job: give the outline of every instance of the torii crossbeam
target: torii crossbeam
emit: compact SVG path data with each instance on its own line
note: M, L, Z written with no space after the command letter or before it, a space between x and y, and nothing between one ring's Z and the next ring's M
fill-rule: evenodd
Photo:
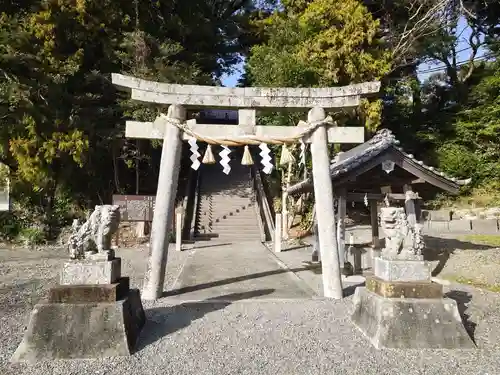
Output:
M121 87L132 90L132 99L154 103L170 104L167 116L161 116L151 123L128 121L126 127L126 137L133 138L163 139L163 145L155 208L152 225L149 261L142 296L146 299L153 300L162 297L168 251L168 230L172 223L179 172L182 140L200 134L216 143L231 140L234 144L279 143L302 140L312 144L313 180L316 205L322 209L317 211L319 241L321 253L324 297L339 299L343 296L336 232L332 186L329 171L328 143L364 143L364 127L336 127L326 116L325 111L358 106L362 97L376 93L380 90L380 82L371 82L335 88L237 88L169 84L143 80L119 74L112 74L112 82ZM237 108L239 112L239 125L201 125L192 120L186 121L186 108L216 107L227 108ZM256 108L296 110L310 109L307 123L301 122L298 127L256 125Z

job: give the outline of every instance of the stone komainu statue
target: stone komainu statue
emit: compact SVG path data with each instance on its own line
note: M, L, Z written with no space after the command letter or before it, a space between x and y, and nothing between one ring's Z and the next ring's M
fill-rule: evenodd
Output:
M68 245L71 259L84 259L86 253L90 253L103 252L111 249L111 241L113 234L117 231L120 220L120 213L118 205L98 205L85 223L80 226L77 219L73 223L72 232L68 242Z
M412 227L410 226L403 208L391 207L382 207L380 213L381 225L385 234L386 242L385 247L382 252L385 257L398 256L402 258L414 256L421 256L424 248L424 245L422 233L422 227L419 223Z

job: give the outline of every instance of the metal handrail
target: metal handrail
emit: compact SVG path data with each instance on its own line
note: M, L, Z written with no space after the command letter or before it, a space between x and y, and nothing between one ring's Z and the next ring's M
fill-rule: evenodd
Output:
M201 201L200 197L201 187L202 174L201 171L198 171L196 181L196 185L195 189L193 217L192 216L190 232L191 239L193 239L196 234L199 217L201 205Z
M264 225L264 229L267 237L274 241L275 225L272 214L264 189L262 179L259 172L255 166L252 166L251 173L253 181L253 185L256 197L256 201L259 208L261 219Z

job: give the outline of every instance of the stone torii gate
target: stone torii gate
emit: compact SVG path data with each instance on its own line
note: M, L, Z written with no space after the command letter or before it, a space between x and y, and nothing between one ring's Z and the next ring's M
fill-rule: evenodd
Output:
M159 83L113 73L112 82L122 88L131 89L131 98L140 101L170 105L167 116L161 115L152 123L126 121L126 138L163 139L163 144L154 215L152 224L150 250L142 297L148 301L162 297L168 251L168 232L173 219L180 164L182 141L194 137L207 143L235 146L260 143L285 144L300 141L311 144L314 191L317 209L318 233L322 264L324 297L341 299L343 295L336 233L333 192L329 171L328 143L362 143L364 139L364 127L336 127L331 118L326 116L325 111L358 106L362 97L379 92L380 82L370 82L335 88L233 88ZM239 108L239 125L196 124L196 120L186 120L186 108L200 108L204 107ZM309 110L307 123L301 121L297 127L256 125L256 112L257 108L268 109Z

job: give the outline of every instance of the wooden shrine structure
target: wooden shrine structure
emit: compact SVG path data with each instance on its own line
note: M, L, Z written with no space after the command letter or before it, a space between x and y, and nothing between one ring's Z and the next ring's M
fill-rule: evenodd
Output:
M448 176L416 159L412 154L408 154L400 147L400 143L388 129L382 129L372 139L349 150L338 154L330 165L330 175L334 194L338 204L337 221L338 243L339 250L345 249L345 226L346 206L347 202L363 202L369 207L370 211L372 234L372 246L376 248L379 244L379 232L377 203L385 200L387 204L391 201L398 201L403 202L410 225L420 221L420 200L430 197L438 190L442 190L452 194L458 194L461 185L467 185L471 180L461 180ZM313 179L307 179L290 187L287 192L292 195L313 191ZM343 254L341 250L340 261L343 262Z
M146 299L156 299L162 296L168 250L168 233L174 214L174 203L179 173L182 140L190 141L193 151L193 165L199 165L196 141L222 147L226 157L230 147L260 145L262 150L264 170L269 173L271 169L268 144L280 144L285 145L300 142L312 144L311 151L313 166L313 184L317 204L323 208L318 213L318 228L322 259L324 296L339 299L343 296L334 212L334 199L329 167L328 143L341 143L358 144L364 142L364 127L337 127L326 112L358 106L362 97L375 94L380 90L380 82L370 82L342 87L324 88L232 88L170 84L149 81L114 73L111 81L118 86L131 91L131 98L145 102L170 105L166 115L162 114L153 122L126 121L126 136L130 138L163 139L163 145L155 208L152 226L149 261L142 296ZM279 126L259 126L256 122L257 109L292 110L309 110L307 122L301 121L297 127ZM238 108L238 125L197 124L195 120L187 120L186 110L205 108ZM223 157L221 163L225 172L230 173L228 158Z

